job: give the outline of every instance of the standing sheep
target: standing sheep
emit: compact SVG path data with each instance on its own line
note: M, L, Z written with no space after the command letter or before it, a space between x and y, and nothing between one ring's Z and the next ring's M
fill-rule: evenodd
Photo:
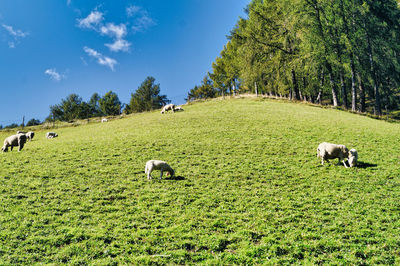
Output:
M12 151L14 146L19 146L18 151L21 151L25 144L27 139L25 134L20 133L20 134L13 135L6 138L3 145L2 150L4 152L8 152L8 147L11 147L11 151Z
M323 166L325 160L326 161L329 162L328 158L329 159L333 159L337 158L339 159L338 164L342 161L345 167L347 168L347 166L343 158L347 158L349 156L349 152L348 148L344 145L333 144L324 142L320 144L319 145L317 149L317 157L321 158L322 160L321 162Z
M175 112L175 105L173 104L170 104L166 105L162 108L161 113L161 114L165 114L163 113L170 111L168 110L173 110L171 111Z
M153 178L151 176L152 171L155 170L161 170L160 179L162 179L163 172L166 171L173 177L175 173L174 171L166 162L158 160L150 160L146 163L145 170L146 175L147 173L147 178L149 179Z

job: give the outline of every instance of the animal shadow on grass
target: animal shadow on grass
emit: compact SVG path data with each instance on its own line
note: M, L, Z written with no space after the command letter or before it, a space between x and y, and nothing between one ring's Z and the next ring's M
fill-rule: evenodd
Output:
M167 180L176 180L180 181L181 180L185 180L185 177L181 176L172 176L174 177L169 176L169 177L164 178Z
M358 161L356 167L358 168L362 168L364 169L372 167L377 167L377 164L373 164L366 162Z

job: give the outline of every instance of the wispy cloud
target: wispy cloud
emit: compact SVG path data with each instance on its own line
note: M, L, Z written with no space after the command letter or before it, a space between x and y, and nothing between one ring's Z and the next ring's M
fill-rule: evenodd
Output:
M29 32L23 32L23 31L18 29L14 29L12 26L4 24L1 24L1 25L7 32L11 37L13 39L12 41L8 41L8 44L9 48L14 48L16 47L16 43L19 43L19 40L29 35Z
M113 23L109 23L105 26L102 26L100 29L101 33L105 35L119 39L123 38L127 33L127 29L125 24L116 25Z
M52 80L59 81L66 78L67 77L63 74L58 73L55 68L50 68L52 69L46 69L44 73L48 75Z
M106 43L105 46L107 46L111 51L116 52L122 51L126 52L130 50L129 49L131 45L131 43L125 40L121 39L116 39L114 43L108 44L110 43Z
M103 65L109 67L113 72L115 68L114 67L117 63L117 61L115 59L107 57L98 52L93 49L90 48L86 46L83 49L88 55L96 59L97 59L98 64Z
M67 0L67 5L69 6L71 4L71 0Z
M102 26L100 30L102 34L114 38L114 42L110 44L111 43L106 43L105 46L106 46L111 50L109 51L116 52L122 51L126 52L129 51L129 47L131 46L131 43L124 39L123 39L127 34L127 28L125 24L122 24L116 25L113 23L109 23L105 26Z
M24 32L20 30L19 29L15 30L14 29L12 26L4 24L2 24L2 27L5 28L8 33L12 36L16 38L20 37L23 38L30 34L28 32Z
M134 16L137 13L141 10L141 7L140 6L130 5L126 8L126 10L127 16L130 17Z
M96 29L96 25L97 26L101 23L104 18L103 17L103 13L96 10L93 10L86 18L80 19L78 19L78 26L81 28Z
M138 32L142 32L146 30L152 26L156 25L156 23L150 16L146 10L141 9L137 14L135 17L132 27L132 31L135 33Z

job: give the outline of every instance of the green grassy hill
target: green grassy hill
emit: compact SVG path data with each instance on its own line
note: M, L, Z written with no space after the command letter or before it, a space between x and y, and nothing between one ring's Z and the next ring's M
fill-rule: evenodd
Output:
M37 262L60 264L100 264L115 263L146 264L185 263L230 264L277 263L400 264L400 193L399 148L400 126L344 112L262 99L233 99L229 100L216 100L186 106L184 112L162 115L158 112L144 113L104 123L57 129L59 137L49 140L44 137L46 131L37 131L35 139L27 144L21 152L0 153L0 264L31 264ZM317 145L323 141L345 144L349 148L356 148L359 153L360 167L348 169L333 163L321 166L316 154ZM144 175L145 162L150 159L166 160L175 170L178 178L158 180L158 171L150 182ZM1 141L10 133L2 132L0 136Z

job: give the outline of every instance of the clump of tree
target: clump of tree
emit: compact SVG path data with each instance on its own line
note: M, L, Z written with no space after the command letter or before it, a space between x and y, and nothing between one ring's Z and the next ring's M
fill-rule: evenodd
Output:
M204 99L213 98L217 96L217 90L214 88L212 80L208 77L210 76L208 75L203 78L203 79L200 86L196 86L192 89L190 90L186 99L184 99L188 102L189 102L200 99Z
M240 18L230 35L228 43L212 65L213 70L210 76L213 86L217 91L216 95L233 94L238 90L242 92L249 91L267 94L284 96L294 100L304 100L320 103L327 103L356 111L370 111L381 116L383 107L389 110L397 108L400 102L400 11L398 2L393 0L254 0L246 8L247 18ZM206 97L203 93L198 97ZM189 94L196 95L192 90Z
M7 129L10 129L19 127L19 125L15 123L13 123L11 124L7 125L3 128Z
M127 114L153 110L158 109L167 104L170 103L166 95L160 95L160 84L155 84L155 78L150 76L151 77L147 77L134 93L131 94L130 104L126 105L124 110Z
M46 120L47 121L72 121L78 119L88 119L93 117L106 116L111 116L120 115L123 109L126 114L147 111L160 108L170 102L166 95L160 95L160 84L155 84L155 77L147 77L139 87L134 94L132 92L130 103L126 105L121 103L117 94L111 91L107 92L102 98L98 93L94 93L87 103L77 94L70 94L58 104L50 106L50 113ZM41 123L37 120L28 121L27 127L29 123Z
M32 118L32 119L27 122L26 126L34 126L39 125L41 124L40 120Z
M121 112L122 105L116 93L109 91L102 98L96 93L94 93L88 102L83 101L79 95L75 94L71 94L64 99L62 99L60 104L50 106L50 113L46 121L53 121L57 120L62 121L72 121L78 119L84 119L106 115L119 115Z

